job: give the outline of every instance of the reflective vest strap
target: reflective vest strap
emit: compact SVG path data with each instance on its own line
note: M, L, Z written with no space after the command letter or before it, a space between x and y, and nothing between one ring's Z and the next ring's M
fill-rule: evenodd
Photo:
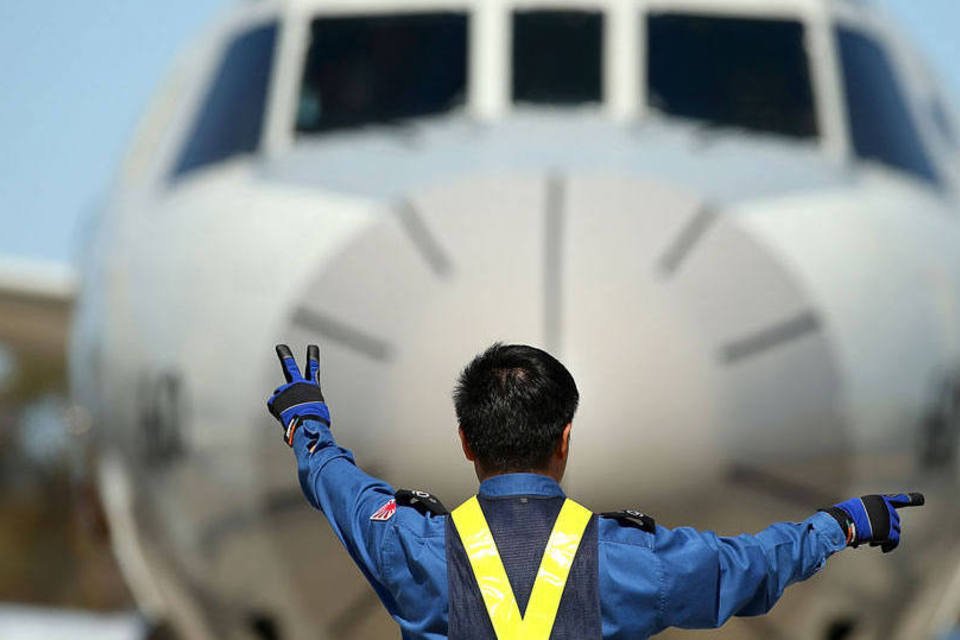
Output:
M538 572L524 617L524 638L532 638L549 639L560 605L561 598L575 557L585 530L593 515L591 511L568 498L564 503L550 536Z
M565 501L548 541L524 616L520 614L517 602L494 540L475 495L451 513L453 522L462 541L498 640L549 640L568 576L585 530L593 513L570 499Z
M498 640L520 639L522 621L517 602L491 532L490 531L477 497L474 496L452 512L452 518L474 573L488 613Z

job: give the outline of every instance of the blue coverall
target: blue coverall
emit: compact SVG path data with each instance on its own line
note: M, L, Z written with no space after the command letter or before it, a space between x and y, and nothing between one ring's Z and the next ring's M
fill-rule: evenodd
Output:
M603 638L645 638L668 627L707 628L720 626L732 615L758 615L769 611L789 584L809 578L822 567L829 556L846 546L845 534L832 516L820 512L799 523L776 523L758 534L727 537L683 527L670 530L658 525L654 534L601 517L598 526L599 588ZM328 426L307 417L293 438L301 486L309 502L325 514L333 529L402 630L403 639L447 638L448 602L445 550L445 517L401 507L387 520L370 520L396 493L390 485L359 470L350 451L338 446ZM562 490L554 480L544 475L520 473L492 477L480 484L479 493L486 496L522 495L563 496Z

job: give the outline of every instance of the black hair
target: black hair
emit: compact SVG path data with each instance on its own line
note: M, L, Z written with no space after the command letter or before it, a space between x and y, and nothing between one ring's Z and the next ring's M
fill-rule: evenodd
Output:
M473 359L460 374L453 398L459 425L479 464L488 472L502 473L545 469L566 425L571 422L578 406L579 394L574 379L564 365L544 351L527 345L505 345L498 342Z

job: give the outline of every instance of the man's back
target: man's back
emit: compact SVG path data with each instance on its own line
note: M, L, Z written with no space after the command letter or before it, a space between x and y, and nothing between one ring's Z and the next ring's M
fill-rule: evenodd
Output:
M478 500L502 561L521 616L527 617L531 596L548 541L566 499L552 481L544 476L521 474L498 476L484 482ZM534 613L554 616L552 638L556 640L599 638L601 634L600 603L598 584L598 551L596 518L592 517L588 522L577 546L557 611L538 611ZM484 640L496 637L488 610L458 531L448 517L445 539L450 604L448 636L467 640Z
M597 620L602 638L645 638L669 626L718 627L732 614L760 614L770 609L788 584L812 575L829 555L847 545L833 517L821 512L803 523L779 524L755 536L724 538L686 528L671 530L659 526L653 534L612 518L595 518L589 526L571 571L551 638L597 638ZM357 468L350 452L337 446L327 425L307 420L294 437L302 487L310 503L321 510L402 630L404 639L496 639L479 595L479 586L467 564L449 560L450 548L463 550L447 516L402 505L384 510L395 498L395 489ZM525 607L547 538L565 496L556 481L542 474L516 473L494 476L481 483L478 496L522 611ZM377 513L393 513L382 520Z

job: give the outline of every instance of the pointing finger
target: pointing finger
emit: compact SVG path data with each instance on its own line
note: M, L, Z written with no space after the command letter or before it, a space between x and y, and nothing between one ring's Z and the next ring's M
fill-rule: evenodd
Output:
M897 508L912 507L923 506L925 503L925 498L923 494L919 493L910 493L908 494L899 494L888 496L891 505Z

